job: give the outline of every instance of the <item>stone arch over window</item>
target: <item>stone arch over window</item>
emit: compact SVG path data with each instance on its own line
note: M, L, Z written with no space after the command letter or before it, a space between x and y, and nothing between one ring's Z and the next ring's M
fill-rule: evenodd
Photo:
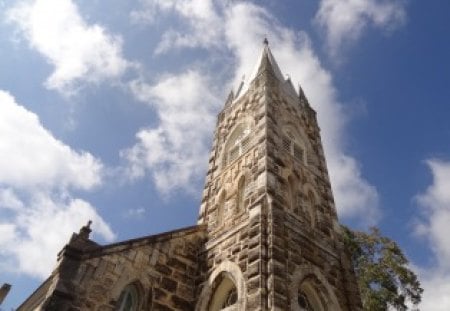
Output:
M143 292L142 287L137 281L127 285L123 288L117 301L115 311L136 311L140 310L142 304L143 298Z
M304 211L309 219L310 223L314 228L316 221L316 208L319 202L319 200L318 196L316 192L312 187L311 185L307 184L306 184L303 189L304 198L303 202L304 207Z
M213 284L213 294L210 300L208 307L208 311L234 310L235 310L238 298L237 290L235 284L226 272L222 272L215 280Z
M341 311L337 298L332 288L318 268L311 265L301 265L294 273L291 279L290 293L291 303L291 310L294 311Z
M105 297L110 304L107 304L115 310L119 310L119 301L121 298L122 294L127 287L131 286L137 291L138 297L138 301L139 311L143 308L152 307L149 303L151 299L148 295L152 295L152 282L146 279L142 279L142 274L135 270L136 269L125 268L122 273L121 276L115 283L111 290L109 297Z
M306 151L308 147L306 136L303 132L298 130L294 125L290 124L284 126L282 130L282 149L291 154L296 161L303 164L307 164L307 158L306 160L307 153Z
M196 307L195 311L216 311L220 310L233 311L246 311L246 287L243 275L238 265L230 261L226 260L217 266L213 271L206 282L205 282Z
M251 127L250 122L242 122L235 126L231 133L224 144L224 148L222 152L222 166L224 167L231 163L243 154L250 148L251 144Z

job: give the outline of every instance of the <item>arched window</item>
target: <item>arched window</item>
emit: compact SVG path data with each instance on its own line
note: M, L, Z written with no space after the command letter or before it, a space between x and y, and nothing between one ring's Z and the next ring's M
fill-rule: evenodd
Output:
M307 296L303 291L299 291L297 299L298 299L298 303L302 311L303 310L313 310L310 302Z
M231 310L236 310L232 307L237 304L238 300L238 295L236 287L233 281L229 277L225 276L221 276L220 282L217 286L212 297L208 310L210 311Z
M225 259L215 267L202 287L202 291L198 297L197 303L195 309L197 311L236 311L247 310L246 305L247 303L245 293L247 293L247 289L245 279L239 265L234 262Z
M239 156L243 154L249 149L250 145L250 127L245 124L239 124L234 130L229 137L227 142L224 148L223 158L222 159L222 163L224 166L229 164L239 157Z
M319 267L308 264L303 264L294 271L289 286L289 291L291 306L290 311L299 311L303 310L310 311L312 310L317 311L338 311L342 310L332 287L327 280L327 279L322 273Z
M243 175L239 180L238 184L236 201L237 211L241 211L244 209L245 195L245 191L246 183L245 178Z
M117 304L117 311L138 311L139 299L138 291L135 285L129 285L125 287L125 288L122 292L119 298L119 300Z
M314 288L312 284L308 281L305 281L299 286L297 298L298 305L302 311L324 311L325 309L323 304L318 293Z

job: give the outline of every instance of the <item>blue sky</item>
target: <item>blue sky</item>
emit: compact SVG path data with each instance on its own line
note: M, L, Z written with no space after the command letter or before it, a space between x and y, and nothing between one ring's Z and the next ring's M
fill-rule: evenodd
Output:
M450 1L358 0L284 1L145 0L130 1L44 0L0 1L0 280L14 285L2 308L18 306L51 271L58 251L88 219L93 219L93 237L97 242L106 243L169 230L195 224L215 119L229 92L245 75L249 76L261 50L264 36L268 37L272 51L284 74L289 74L295 84L300 83L317 112L340 221L360 229L375 224L402 246L426 288L422 310L450 310L450 300L450 111L448 100L450 96L450 41L448 36Z

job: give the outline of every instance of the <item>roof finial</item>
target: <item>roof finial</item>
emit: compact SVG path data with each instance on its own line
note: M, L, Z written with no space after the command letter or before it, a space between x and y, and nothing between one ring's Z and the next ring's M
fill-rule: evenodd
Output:
M90 219L87 224L81 228L79 232L79 236L85 239L89 239L89 236L91 232L92 231L90 227L91 227L92 222Z
M263 42L263 44L267 46L269 43L267 37L268 36L265 36Z

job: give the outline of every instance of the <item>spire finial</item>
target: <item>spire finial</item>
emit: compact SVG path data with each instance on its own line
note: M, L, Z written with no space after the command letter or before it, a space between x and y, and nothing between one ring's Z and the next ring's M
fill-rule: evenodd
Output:
M267 46L269 43L267 37L268 36L265 36L263 42L263 44Z

